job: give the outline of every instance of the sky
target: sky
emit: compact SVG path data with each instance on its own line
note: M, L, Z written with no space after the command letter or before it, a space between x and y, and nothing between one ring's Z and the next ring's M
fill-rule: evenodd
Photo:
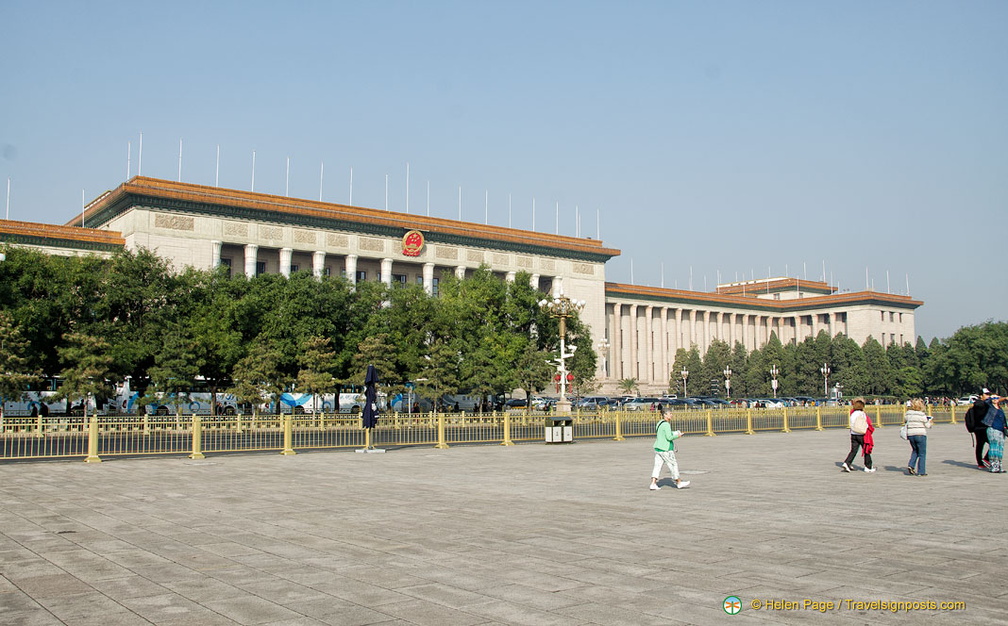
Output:
M606 268L607 281L710 291L720 282L785 275L827 281L845 291L872 289L921 299L915 329L926 340L950 337L959 327L1008 318L1004 228L1008 201L1008 2L917 0L638 2L439 1L295 2L69 2L0 0L0 184L10 180L6 218L62 224L79 214L82 204L138 174L173 180L181 181L241 189L263 192L443 217L601 240L622 252Z

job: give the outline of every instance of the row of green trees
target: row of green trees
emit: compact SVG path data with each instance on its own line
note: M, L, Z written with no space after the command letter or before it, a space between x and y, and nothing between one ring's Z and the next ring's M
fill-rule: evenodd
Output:
M558 348L558 321L538 306L543 294L530 287L528 275L519 275L513 283L500 280L484 267L462 280L447 272L440 280L438 297L429 297L419 285L389 288L375 281L352 285L342 278L317 278L300 271L289 278L267 273L251 279L227 276L227 270L173 272L166 262L148 251L118 253L112 258L50 256L26 249L9 248L0 269L0 339L3 343L0 396L11 398L25 388L26 376L62 376L65 394L109 396L112 383L131 377L135 385L149 382L149 391L185 394L199 377L216 393L228 390L257 405L264 393L273 394L291 388L310 393L328 393L343 383L362 384L367 364L375 364L389 393L396 393L408 381L417 381L417 393L433 399L447 393L499 394L517 388L540 389L551 381L555 369L547 364ZM593 378L596 366L589 330L575 317L567 321L568 341L581 347L567 366L582 381Z
M417 381L417 393L432 399L451 393L496 394L519 388L535 390L550 386L555 370L546 362L556 357L559 323L537 304L543 295L530 287L527 274L504 282L483 267L465 280L446 272L436 297L428 296L419 285L390 288L374 281L353 285L341 278L315 278L303 271L290 276L229 277L225 270L173 272L164 260L147 251L118 253L112 258L53 256L22 248L8 248L0 269L0 397L14 398L34 376L62 376L67 394L110 396L110 384L129 377L155 391L185 394L199 377L215 392L229 390L254 403L264 395L291 388L310 393L327 393L342 383L362 384L367 363L375 364L390 393L397 393L407 381ZM797 344L782 345L774 334L764 347L752 352L715 340L703 356L695 348L677 351L668 390L682 391L681 369L689 370L689 395L724 394L724 368L732 367L732 396L771 396L771 366L778 368L779 395L823 395L822 365L830 365L830 387L839 382L845 395L954 396L969 393L984 385L1008 392L1008 325L1000 321L961 328L950 339L884 347L870 337L862 346L845 336L830 337L824 332ZM588 393L595 389L596 356L589 331L576 316L568 320L568 341L580 347L568 362L576 392Z
M824 331L799 343L782 344L774 333L762 348L748 353L739 342L734 347L716 339L702 357L696 347L677 351L669 383L669 390L681 393L683 388L680 372L687 370L687 392L691 395L726 395L724 370L731 369L731 389L733 397L768 397L773 394L771 369L777 370L778 395L823 397L827 385L830 394L836 384L844 395L890 396L901 399L920 396L951 397L977 392L982 385L1008 391L1008 324L1001 322L988 322L975 326L962 327L947 341L935 339L928 345L919 337L916 344L890 345L885 348L871 336L860 346L850 338L839 334L832 338ZM824 381L823 366L830 368Z

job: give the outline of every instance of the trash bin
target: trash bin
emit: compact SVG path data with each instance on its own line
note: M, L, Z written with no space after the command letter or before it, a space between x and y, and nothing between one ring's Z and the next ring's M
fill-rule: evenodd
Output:
M573 443L573 418L559 415L549 415L545 417L545 443Z

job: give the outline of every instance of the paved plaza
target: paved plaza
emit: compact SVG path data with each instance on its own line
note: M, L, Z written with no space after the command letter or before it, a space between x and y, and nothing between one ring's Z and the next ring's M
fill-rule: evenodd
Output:
M13 625L422 624L628 624L883 623L1008 624L1005 515L1008 475L991 475L973 468L970 440L962 425L937 425L929 436L927 478L903 475L910 448L893 426L876 432L876 474L843 474L838 468L850 445L844 430L687 437L679 442L681 468L692 487L676 491L665 471L659 492L647 490L653 457L650 439L582 441L567 445L469 446L391 449L380 455L341 451L211 456L199 462L182 457L112 458L102 462L7 462L0 464L0 624ZM741 612L730 616L723 607L728 596L738 596ZM873 601L912 603L908 611L872 606Z

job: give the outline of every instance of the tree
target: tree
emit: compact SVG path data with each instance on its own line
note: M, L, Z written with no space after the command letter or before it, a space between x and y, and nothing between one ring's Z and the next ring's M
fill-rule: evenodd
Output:
M636 378L626 378L619 380L618 385L620 390L627 395L636 395L639 393L638 386L638 382Z
M327 337L314 336L303 340L301 351L298 356L298 363L300 367L295 384L297 388L302 389L313 395L313 412L317 412L317 399L319 395L334 393L338 387L338 382L332 373L336 367L335 352L330 349L330 341Z
M282 355L264 340L260 340L254 342L246 356L239 360L234 369L232 393L241 401L252 405L253 413L258 417L260 404L272 396L278 414L280 410L279 398L289 381L281 369Z
M109 344L102 339L82 333L72 332L66 336L66 344L59 349L59 356L64 366L60 374L64 382L54 397L68 402L68 410L73 400L81 400L84 418L87 418L87 398L94 398L97 406L113 395L113 387L109 379L113 360L109 352Z
M4 419L3 408L5 400L14 399L20 399L25 391L39 380L39 376L28 368L28 359L23 356L29 345L14 324L12 316L7 311L0 311L0 420Z
M198 371L198 363L193 347L193 341L186 331L188 327L177 325L173 329L165 334L154 364L149 371L153 392L164 398L168 398L174 407L177 416L181 415L181 409L193 387ZM215 407L211 410L216 413Z

